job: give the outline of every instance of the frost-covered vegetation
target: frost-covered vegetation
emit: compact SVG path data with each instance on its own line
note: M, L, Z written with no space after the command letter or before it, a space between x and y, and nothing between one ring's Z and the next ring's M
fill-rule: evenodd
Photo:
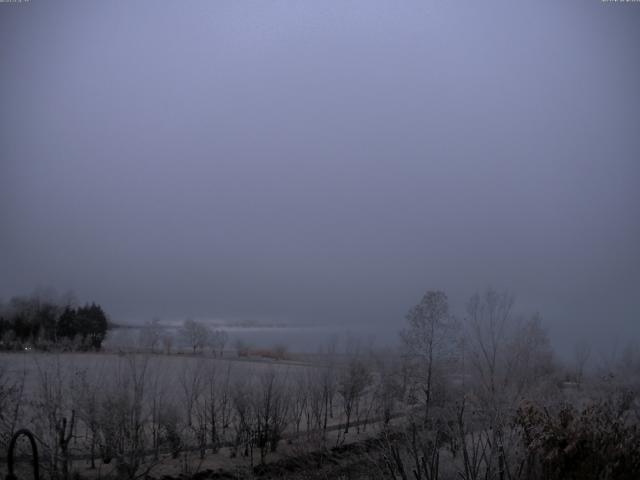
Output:
M501 480L566 479L634 479L640 476L640 353L633 346L603 362L591 357L588 346L578 346L573 361L562 363L554 355L540 315L516 316L512 295L491 291L471 297L463 316L452 315L445 293L431 290L409 312L400 334L401 346L397 351L381 350L352 338L341 345L331 341L312 359L287 356L291 361L259 359L248 352L221 358L219 344L199 342L212 337L195 322L185 322L182 333L193 338L188 356L161 348L161 338L150 324L144 335L154 353L117 355L93 353L57 354L3 353L0 375L0 446L3 453L13 432L25 425L36 434L41 450L42 467L47 478L138 478L181 474L185 479L207 466L225 467L229 478L337 478L336 469L352 478ZM295 468L289 463L276 475L264 465L280 465L286 458L307 459ZM358 455L344 453L347 445L359 445Z

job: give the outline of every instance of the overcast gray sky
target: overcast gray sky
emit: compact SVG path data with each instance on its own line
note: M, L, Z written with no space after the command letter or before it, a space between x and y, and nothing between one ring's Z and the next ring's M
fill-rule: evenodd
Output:
M447 290L458 314L469 295L490 285L516 293L520 311L540 310L557 343L571 335L626 339L640 332L640 5L598 1L230 1L33 1L20 4L0 4L0 298L31 291L39 285L74 291L79 299L99 301L115 320L196 317L263 319L313 323L399 325L409 307L430 287Z

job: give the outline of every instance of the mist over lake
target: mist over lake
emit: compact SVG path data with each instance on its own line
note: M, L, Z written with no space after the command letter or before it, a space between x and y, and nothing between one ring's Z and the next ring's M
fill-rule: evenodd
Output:
M210 324L229 334L229 347L233 348L238 340L257 348L271 348L275 346L286 346L289 351L299 353L315 353L332 345L339 351L343 351L348 347L349 343L358 342L365 346L374 346L380 348L396 348L399 344L398 330L394 326L386 327L373 327L365 325L353 325L346 327L334 325L318 326L309 325L305 326L234 326L224 325L220 326L213 320ZM110 331L105 340L105 348L115 349L119 348L129 348L134 349L139 346L138 338L145 327L133 326L122 328L116 328ZM181 336L178 326L166 326L166 331L170 332L176 339L176 348L187 348L187 344Z

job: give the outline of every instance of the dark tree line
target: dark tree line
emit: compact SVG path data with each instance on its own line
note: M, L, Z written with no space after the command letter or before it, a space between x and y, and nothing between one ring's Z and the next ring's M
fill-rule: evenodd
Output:
M53 299L43 299L36 296L30 297L14 297L5 305L0 305L0 349L11 349L34 348L47 350L53 348L73 349L80 350L100 349L108 329L108 320L101 306L94 303L76 307L69 304L63 304Z

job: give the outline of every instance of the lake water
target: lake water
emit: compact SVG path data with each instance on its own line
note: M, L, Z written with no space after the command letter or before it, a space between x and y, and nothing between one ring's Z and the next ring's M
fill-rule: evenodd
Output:
M351 326L347 328L339 326L226 326L212 325L212 328L223 330L229 334L229 340L226 348L233 349L237 341L241 341L254 348L269 348L282 345L292 352L313 353L336 342L338 351L343 351L358 341L362 346L387 347L395 347L398 343L397 329L378 326ZM139 343L142 327L113 328L109 333L104 343L105 348L111 349L122 348L135 348ZM179 348L187 347L180 334L180 327L171 325L164 327L165 332L170 333L174 338L174 347Z

